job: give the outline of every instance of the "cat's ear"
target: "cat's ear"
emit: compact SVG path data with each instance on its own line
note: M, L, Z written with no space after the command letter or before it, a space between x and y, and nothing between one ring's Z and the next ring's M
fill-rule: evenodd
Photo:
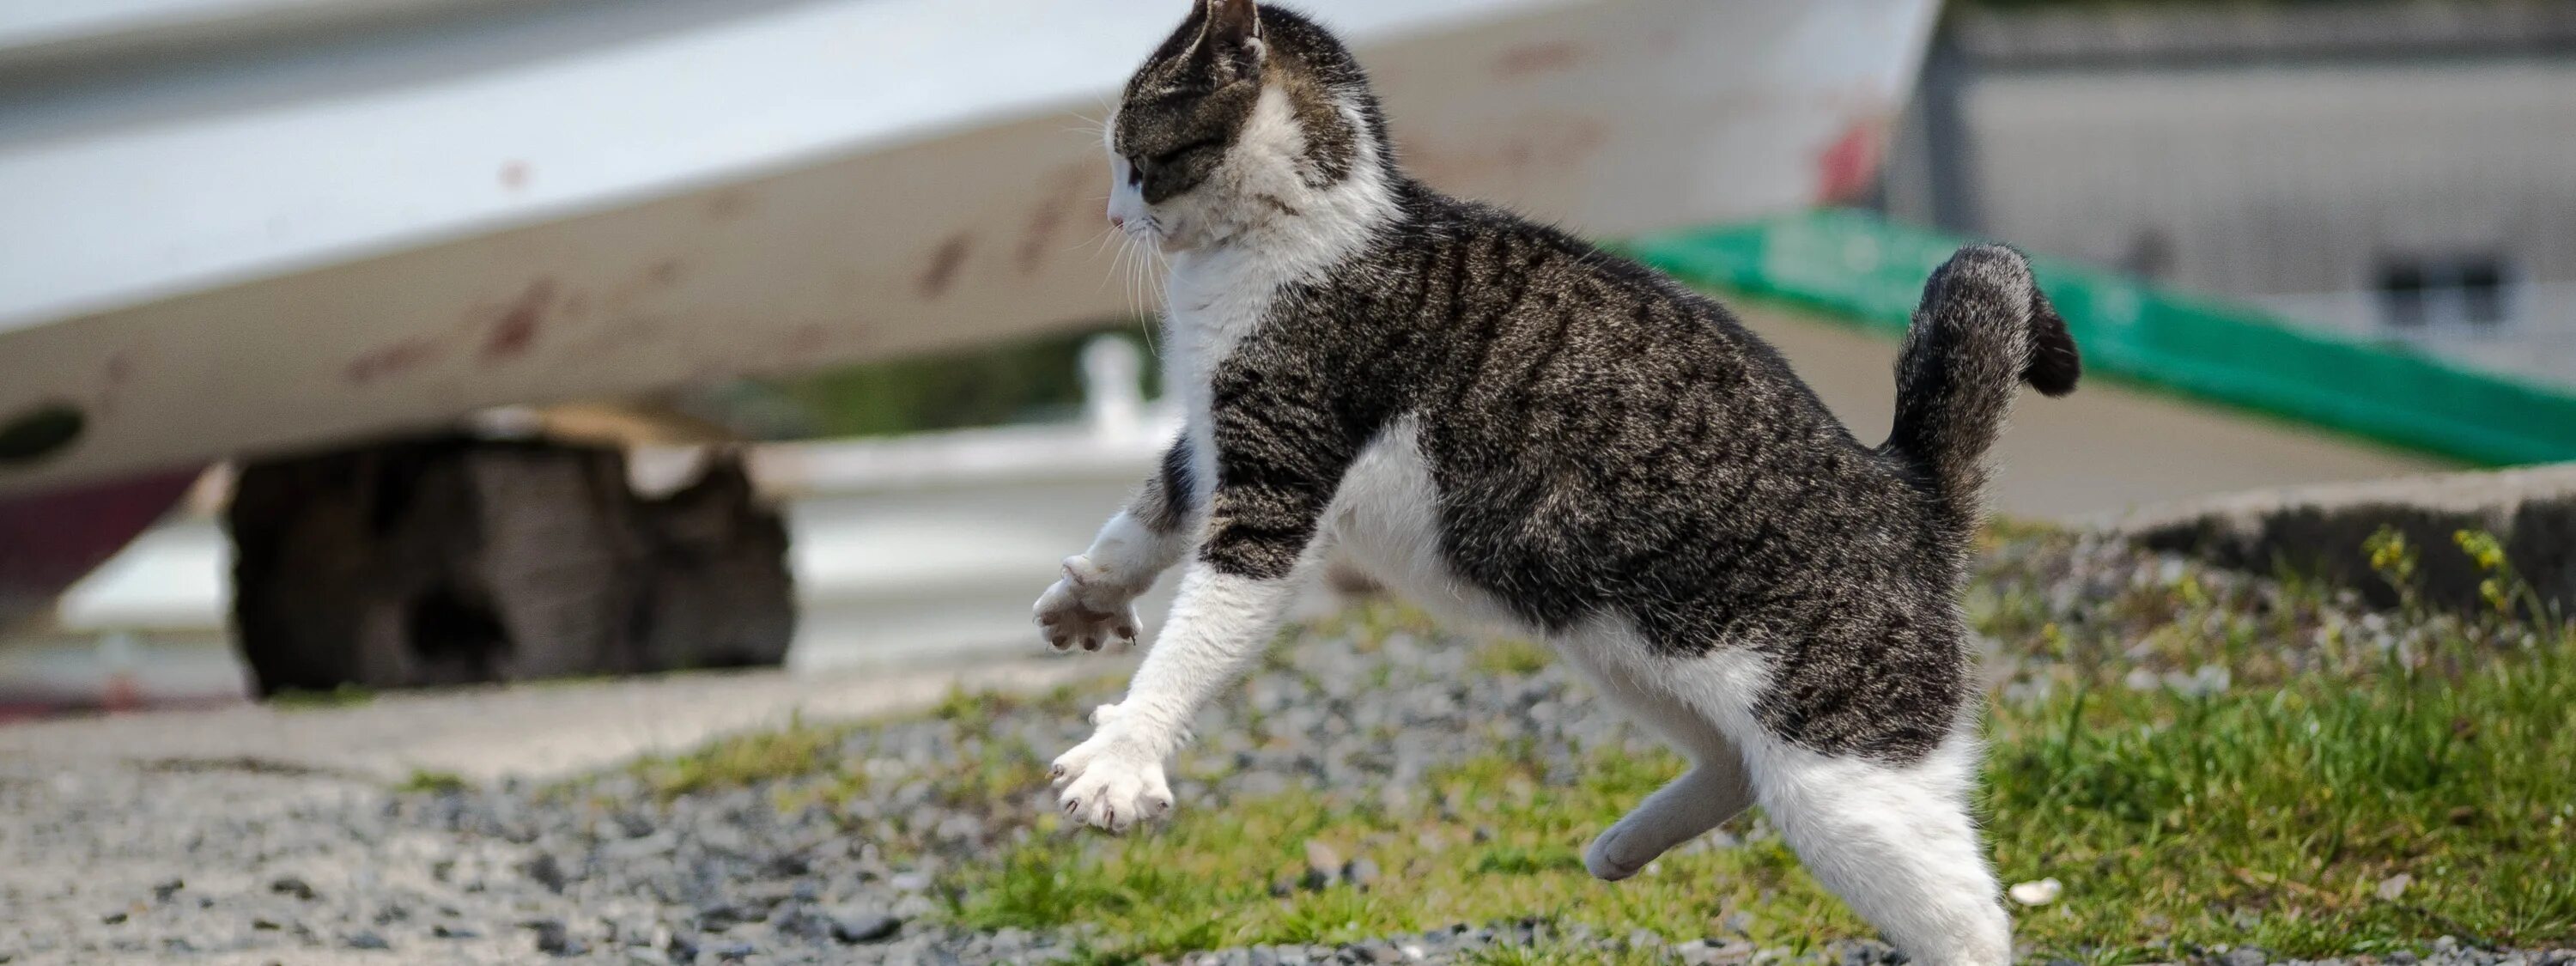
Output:
M1202 43L1207 49L1217 52L1248 73L1258 68L1264 51L1261 28L1256 0L1203 0L1206 14Z

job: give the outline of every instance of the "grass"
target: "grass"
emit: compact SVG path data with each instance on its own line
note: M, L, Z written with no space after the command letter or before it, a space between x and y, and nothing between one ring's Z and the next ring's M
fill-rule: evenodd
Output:
M2449 672L2395 667L2368 676L2314 675L2278 689L2189 698L2172 689L2084 691L1993 714L1986 814L1996 861L2005 880L2062 879L2065 897L2019 915L2018 935L2044 955L2104 963L2170 960L2204 948L2248 944L2300 956L2407 949L2441 934L2510 947L2576 941L2576 722L2576 640L2564 634L2535 651ZM1126 839L1042 835L958 882L957 920L981 928L1092 925L1121 952L1140 956L1241 944L1338 942L1552 911L1615 936L1643 928L1677 939L1724 934L1728 915L1748 912L1753 941L1796 949L1872 933L1818 887L1757 820L1738 819L1745 844L1668 856L1636 881L1610 886L1589 879L1578 857L1586 841L1680 768L1671 757L1601 754L1574 787L1545 787L1536 765L1499 754L1437 775L1419 801L1449 803L1398 811L1295 794L1237 802L1219 812L1183 812L1168 829ZM1302 870L1307 839L1372 858L1388 871L1373 889L1274 890ZM2394 900L2379 898L2379 884L2403 872L2415 882Z
M422 769L414 769L403 781L395 786L395 792L440 795L466 794L475 790L472 783L458 775L450 772Z
M1998 872L2007 883L2056 877L2066 891L2048 906L2016 909L2017 937L2040 956L2106 964L2173 960L2241 944L2308 957L2415 949L2444 934L2482 945L2524 948L2576 941L2576 629L2407 615L2396 647L2365 646L2324 586L2231 578L2185 568L2126 581L2070 618L2045 604L2050 577L1989 573L1972 602L1981 628L2031 657L2022 680L1990 712L1984 819ZM1669 755L1596 753L1573 786L1548 786L1542 765L1504 751L1440 772L1407 804L1297 792L1179 813L1169 826L1123 839L1068 834L1034 835L989 863L951 874L952 916L969 927L1087 928L1102 962L1245 944L1337 942L1545 914L1613 936L1645 928L1675 940L1741 932L1759 944L1802 950L1874 934L1815 884L1757 814L1731 823L1740 845L1685 848L1625 884L1596 883L1581 868L1587 840L1681 768ZM1297 888L1308 839L1378 862L1386 874L1371 887ZM1474 662L1486 673L1526 673L1544 665L1545 651L1508 642L1485 645ZM1595 961L1596 951L1493 951L1489 962ZM2227 671L2224 690L2166 685L2204 665ZM2011 540L2053 540L2037 529Z
M2017 937L2037 956L2100 964L2180 960L2238 944L2301 957L2417 949L2443 934L2481 945L2529 948L2576 942L2576 628L2513 619L2359 612L2348 593L2297 579L2260 580L2156 561L2092 574L2065 561L2072 537L2029 526L1994 537L1968 610L2014 671L1990 709L1983 817L1996 867L2006 883L2057 878L2065 893L2047 906L2015 909ZM1568 784L1517 745L1435 772L1408 796L1361 789L1239 797L1220 808L1184 808L1169 824L1125 838L1067 833L1053 814L1030 807L1048 753L1011 736L1024 715L1075 716L1093 687L1024 700L955 692L923 720L952 734L958 754L929 774L931 798L1026 828L941 875L950 919L972 928L1074 929L1084 963L1148 962L1185 951L1255 943L1327 943L1534 917L1615 937L1646 930L1673 940L1734 935L1798 952L1873 933L1814 882L1756 812L1616 886L1591 880L1579 861L1586 842L1681 767L1663 752L1592 751ZM796 724L636 767L661 796L769 782L782 809L835 804L868 790L869 772L848 754L851 730ZM1406 608L1370 603L1318 626L1372 653L1396 636L1435 632ZM1301 885L1310 839L1384 870L1370 887ZM1469 663L1481 674L1536 674L1548 668L1549 652L1523 641L1481 644ZM1541 945L1485 952L1481 963L1601 962L1599 947ZM1184 756L1180 768L1224 787L1225 755ZM1266 666L1302 674L1284 647ZM1652 962L1657 953L1638 949L1616 961Z
M1553 652L1542 645L1524 640L1507 638L1489 642L1479 647L1474 664L1475 668L1484 673L1502 676L1523 676L1535 673L1547 667L1554 659Z
M837 753L854 726L809 724L797 715L782 729L751 732L719 740L687 754L644 759L631 767L658 799L666 802L680 796L713 789L745 786L832 770L839 763Z
M2561 633L2519 655L2440 655L2418 667L2392 664L2364 677L2320 673L2293 677L2278 688L2190 698L2174 690L2091 689L1996 715L1988 774L1988 826L1996 859L2007 879L2059 878L2069 886L2066 899L2022 917L2020 933L2052 953L2107 962L2160 958L2217 944L2251 944L2292 955L2387 951L2446 934L2487 945L2525 946L2576 941L2576 721L2576 635ZM2402 873L2413 885L2384 899L2378 886Z
M888 723L847 722L813 723L799 716L782 728L731 735L682 754L647 757L627 769L660 804L701 793L748 787L763 788L779 812L794 812L809 808L833 810L870 791L887 776L871 767L870 730ZM1044 786L1048 759L1022 739L1000 735L997 724L1015 715L1043 715L1066 720L1079 719L1088 706L1079 699L1106 686L1097 683L1062 686L1042 696L1019 696L954 688L919 718L946 731L958 753L926 775L928 799L947 807L1000 816L1020 816L1032 790ZM582 779L551 789L555 794L605 807L614 797L594 779ZM875 843L888 854L909 854L918 843L888 839ZM887 829L853 827L853 833L883 833ZM892 764L899 783L910 768ZM906 828L897 831L914 835L926 831Z
M1140 956L1251 943L1334 943L1556 911L1617 935L1644 927L1677 939L1718 932L1729 913L1758 909L1757 935L1793 941L1800 937L1859 934L1859 924L1811 883L1786 849L1767 836L1739 849L1705 849L1667 858L1638 880L1616 887L1592 881L1582 869L1580 850L1588 837L1677 771L1677 762L1665 757L1600 755L1572 787L1547 787L1534 765L1497 755L1432 776L1413 808L1334 803L1297 793L1235 802L1219 812L1182 812L1167 829L1124 839L1060 835L1034 837L992 867L971 871L957 883L957 920L977 928L1092 926L1120 951ZM1306 840L1325 840L1343 855L1370 857L1385 871L1373 887L1300 888Z

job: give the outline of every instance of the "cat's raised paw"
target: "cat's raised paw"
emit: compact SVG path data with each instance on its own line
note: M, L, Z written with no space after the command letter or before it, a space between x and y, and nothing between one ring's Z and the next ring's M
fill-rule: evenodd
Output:
M1044 593L1035 604L1033 616L1044 638L1057 652L1079 648L1086 651L1115 650L1133 646L1137 641L1139 623L1132 605L1135 592L1116 586L1099 567L1082 555L1066 558L1062 577Z
M1097 734L1056 760L1050 773L1056 787L1060 789L1059 806L1065 816L1075 822L1120 834L1137 823L1161 818L1172 810L1174 800L1157 757L1133 743Z

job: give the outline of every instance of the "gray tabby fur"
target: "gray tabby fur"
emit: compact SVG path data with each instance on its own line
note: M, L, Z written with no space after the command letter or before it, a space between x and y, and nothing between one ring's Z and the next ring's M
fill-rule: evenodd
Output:
M1334 36L1302 15L1241 0L1207 0L1132 78L1108 136L1119 179L1112 220L1173 255L1169 382L1192 419L1158 474L1038 606L1056 646L1095 648L1133 638L1131 601L1164 567L1190 560L1174 619L1122 703L1102 709L1100 734L1058 763L1069 815L1114 829L1169 808L1158 762L1177 744L1189 710L1221 689L1276 623L1283 594L1334 544L1415 597L1551 639L1636 716L1670 736L1697 766L1594 843L1592 870L1614 879L1759 799L1817 873L1921 962L1999 962L2010 953L1999 906L1963 806L1973 771L1975 679L1957 596L1982 514L1986 458L2022 382L2055 396L2075 388L2078 352L2018 253L1996 245L1964 248L1931 277L1898 363L1899 413L1887 442L1866 446L1834 418L1777 353L1715 301L1556 229L1432 190L1403 174L1364 72Z

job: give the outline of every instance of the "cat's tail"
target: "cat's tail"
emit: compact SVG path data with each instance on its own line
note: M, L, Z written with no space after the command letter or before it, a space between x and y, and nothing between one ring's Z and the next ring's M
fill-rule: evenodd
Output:
M1986 455L2003 429L2020 382L2025 382L2047 396L2065 396L2075 388L2082 368L2077 348L2064 322L2036 284L2025 256L1998 244L1963 247L1931 275L1904 342L1897 365L1897 413L1886 449L1912 463L1932 490L1951 525L1965 531L1982 521Z

